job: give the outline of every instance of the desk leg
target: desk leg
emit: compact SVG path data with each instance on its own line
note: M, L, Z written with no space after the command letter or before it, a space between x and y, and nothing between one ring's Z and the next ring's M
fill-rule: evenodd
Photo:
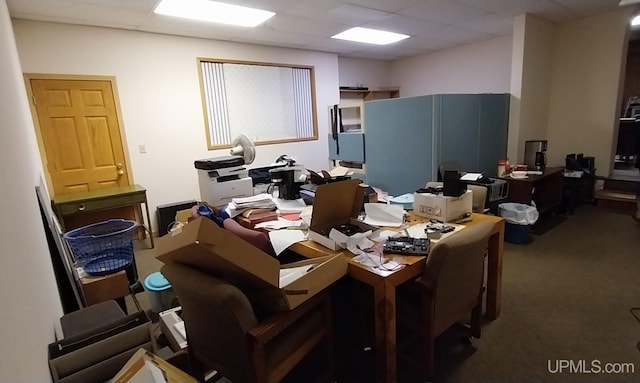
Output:
M376 356L378 367L380 370L378 381L391 383L396 381L396 317L395 311L396 305L395 286L387 282L384 282L374 286L374 308Z
M502 227L489 238L488 253L487 292L486 315L488 319L493 320L497 319L500 315L501 306L500 308L502 285L502 270L503 262L504 240L504 222L501 222Z
M145 203L144 201L146 211L147 221L148 233L150 241L150 247L154 249L154 241L150 216L148 204L148 202L145 194Z

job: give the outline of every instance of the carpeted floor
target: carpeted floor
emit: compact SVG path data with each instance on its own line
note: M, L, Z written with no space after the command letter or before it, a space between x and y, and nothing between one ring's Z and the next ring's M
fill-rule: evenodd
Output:
M640 226L630 217L583 204L564 221L525 245L505 244L503 275L502 314L498 320L484 324L482 338L474 341L472 345L463 345L455 334L447 333L437 342L437 360L435 382L640 382L640 322L631 312L631 308L640 307ZM161 268L161 263L154 258L155 251L141 248L135 251L140 279ZM149 300L144 292L136 295L143 308L149 308ZM607 368L634 372L605 373Z

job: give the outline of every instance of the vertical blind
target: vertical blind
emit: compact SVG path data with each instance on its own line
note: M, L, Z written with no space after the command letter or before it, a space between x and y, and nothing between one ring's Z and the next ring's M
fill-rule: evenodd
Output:
M256 142L289 141L299 139L317 138L311 68L219 62L200 60L204 111L210 148L229 145L234 137L241 133L246 135Z

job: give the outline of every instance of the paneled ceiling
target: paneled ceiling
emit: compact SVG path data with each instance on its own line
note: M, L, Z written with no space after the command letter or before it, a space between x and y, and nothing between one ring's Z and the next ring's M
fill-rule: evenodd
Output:
M10 15L15 18L125 29L184 36L330 52L346 57L386 60L394 60L512 33L513 16L529 13L554 22L562 22L614 10L619 6L620 0L229 0L225 2L273 11L277 15L255 29L203 23L154 14L153 10L159 0L7 0ZM331 39L330 36L354 26L381 29L408 34L410 38L388 46L377 46Z

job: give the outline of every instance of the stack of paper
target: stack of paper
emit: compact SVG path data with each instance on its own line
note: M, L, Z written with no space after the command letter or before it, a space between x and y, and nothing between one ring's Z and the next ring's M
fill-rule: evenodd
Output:
M239 198L233 198L231 202L227 206L226 210L228 214L232 217L239 215L246 209L275 209L276 206L270 194L262 193L254 196Z

